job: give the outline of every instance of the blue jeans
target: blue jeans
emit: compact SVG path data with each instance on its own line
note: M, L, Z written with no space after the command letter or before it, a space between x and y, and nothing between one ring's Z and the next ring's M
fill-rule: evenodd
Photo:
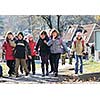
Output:
M78 65L80 59L80 73L83 73L83 61L82 63L83 57L80 55L76 55L75 57L76 61L75 66L75 74L78 74Z

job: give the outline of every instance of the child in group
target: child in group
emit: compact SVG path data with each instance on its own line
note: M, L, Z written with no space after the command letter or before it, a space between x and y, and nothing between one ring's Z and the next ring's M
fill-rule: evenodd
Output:
M31 56L32 58L31 60L28 56L28 62L27 60L28 66L29 73L31 70L31 61L32 63L32 74L35 75L35 61L36 53L35 46L36 48L36 43L33 39L33 37L34 36L30 35L28 37L29 43L29 47L31 52Z
M45 69L44 64L46 64L46 75L48 76L49 75L48 70L48 62L50 50L49 47L45 42L48 42L49 40L48 36L47 35L46 31L42 31L40 35L40 37L37 43L36 48L37 53L39 48L40 48L40 52L41 60L42 61L41 64L42 72L42 76L45 76Z
M31 56L30 49L28 43L24 40L24 36L22 32L19 32L18 35L18 40L14 43L16 43L16 46L14 52L16 63L15 69L16 75L17 78L19 75L18 71L19 67L19 65L23 65L22 66L24 69L27 77L29 73L26 63L26 55L28 55L28 56L31 60Z

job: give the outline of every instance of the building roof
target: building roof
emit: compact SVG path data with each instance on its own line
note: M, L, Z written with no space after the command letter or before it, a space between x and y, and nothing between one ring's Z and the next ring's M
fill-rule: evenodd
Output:
M76 30L78 26L79 25L72 25L70 26L69 26L67 31L64 37L67 41L71 41L73 36L74 36Z
M100 26L94 23L94 24L81 25L84 30L86 30L86 33L83 35L86 42L89 42L90 40L91 39L95 39L90 37L94 36L93 35L94 33L94 30L99 29L100 29ZM69 27L65 35L66 36L64 36L67 41L72 41L72 40L75 35L76 30L78 29L78 25L72 25L70 29Z
M86 25L82 25L85 30L88 31L84 34L84 38L86 42L90 42L89 41L92 35L94 30L95 30L96 24L88 24Z

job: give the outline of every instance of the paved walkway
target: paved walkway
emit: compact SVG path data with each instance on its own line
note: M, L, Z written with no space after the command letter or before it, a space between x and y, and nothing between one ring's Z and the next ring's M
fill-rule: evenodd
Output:
M69 71L67 74L65 72L68 71L69 68L71 68L71 66L68 66L70 65L66 63L66 64L62 66L61 63L61 62L60 60L59 67L59 76L58 77L54 77L53 73L51 74L49 74L49 76L42 77L41 75L42 71L41 73L41 68L37 68L36 71L36 75L29 74L29 76L25 76L20 74L20 77L16 78L15 77L15 76L10 77L6 76L5 76L2 78L0 78L0 83L8 83L6 84L10 83L14 83L18 84L21 83L19 84L24 83L28 83L32 84L35 83L33 84L38 83L47 83L51 84L56 83L63 83L61 82L65 81L66 75L68 74L71 75L73 73ZM38 61L37 63L39 63Z
M68 83L76 83L91 82L95 82L93 81L98 82L100 82L100 73L92 73L80 75L76 76L74 73L74 65L69 65L67 62L65 65L61 65L61 61L60 60L59 67L59 73L58 77L54 77L54 76L55 75L51 74L48 76L42 77L41 74L41 70L40 66L38 69L37 67L36 74L36 75L29 74L29 76L25 76L21 74L20 73L20 77L16 78L15 77L15 76L10 77L6 76L5 76L1 78L0 79L0 83L11 84L28 84L26 83L31 84L38 84L36 83L41 84L60 84L58 83L62 84L66 83L70 84Z

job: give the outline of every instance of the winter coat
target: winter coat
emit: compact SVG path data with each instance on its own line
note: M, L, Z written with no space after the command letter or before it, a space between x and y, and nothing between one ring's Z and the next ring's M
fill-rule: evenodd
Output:
M31 52L31 56L36 56L36 52L35 48L36 46L36 42L30 41L29 42L29 47Z
M48 43L49 39L47 36L45 39L42 39L40 38L37 43L36 48L37 53L39 48L40 48L40 56L42 56L49 55L50 51L50 50L49 46L45 43L43 42L46 41L47 41Z
M16 43L15 51L14 49L15 57L16 58L25 59L27 55L31 55L30 49L28 44L25 40L21 39L23 40L18 40L14 43Z
M5 52L5 56L6 60L14 60L15 59L13 53L14 47L11 46L9 42L5 41L2 47L3 47L3 49Z
M63 53L68 51L67 47L66 42L63 41L61 37L58 36L55 40L51 39L49 40L47 44L48 44L49 47L50 45L50 52L55 54L59 53Z

